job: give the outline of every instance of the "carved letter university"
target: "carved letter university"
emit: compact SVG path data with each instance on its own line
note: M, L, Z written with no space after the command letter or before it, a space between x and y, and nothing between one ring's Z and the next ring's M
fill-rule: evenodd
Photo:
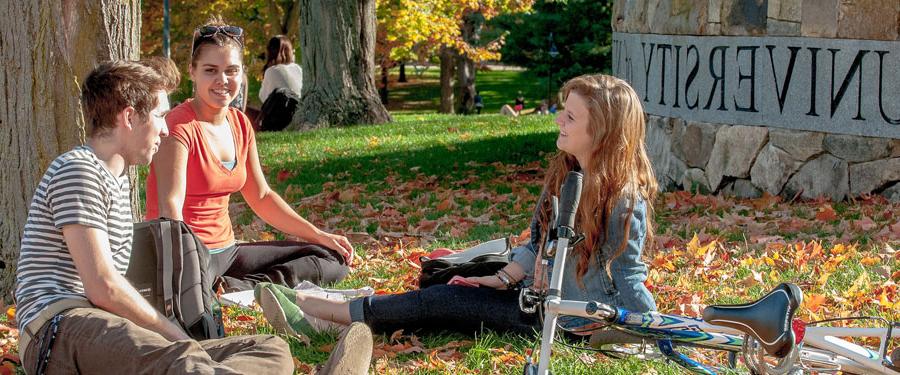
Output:
M757 37L683 36L647 34L613 33L613 74L626 80L638 91L648 114L714 123L768 126L791 129L877 137L900 138L900 42L792 37Z

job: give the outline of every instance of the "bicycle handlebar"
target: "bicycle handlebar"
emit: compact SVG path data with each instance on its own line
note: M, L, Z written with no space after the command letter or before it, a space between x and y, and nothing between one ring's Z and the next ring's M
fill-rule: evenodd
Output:
M570 239L574 234L575 216L580 199L582 189L583 177L582 173L575 171L570 171L567 175L564 183L561 188L560 208L559 210L560 214L557 223L558 233L561 237L568 234ZM569 230L564 231L561 229L565 227Z

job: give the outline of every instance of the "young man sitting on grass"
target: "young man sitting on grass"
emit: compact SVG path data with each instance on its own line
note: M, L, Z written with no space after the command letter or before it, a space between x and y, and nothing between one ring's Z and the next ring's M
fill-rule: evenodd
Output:
M133 374L140 373L245 374L293 374L293 362L287 344L276 336L266 335L234 337L198 342L190 339L183 330L154 309L123 277L131 254L132 234L128 166L148 164L158 149L161 137L168 134L164 117L169 107L166 94L176 88L179 78L175 65L168 59L156 58L139 62L121 61L102 63L83 82L82 103L90 136L87 143L57 157L43 176L32 200L24 233L16 275L17 321L21 332L20 353L25 371L30 374Z

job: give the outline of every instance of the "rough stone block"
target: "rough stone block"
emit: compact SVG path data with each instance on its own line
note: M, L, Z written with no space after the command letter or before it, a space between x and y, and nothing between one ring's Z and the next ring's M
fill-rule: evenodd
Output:
M770 19L774 19L782 21L797 22L801 22L801 14L802 4L801 0L768 0L768 16ZM771 23L769 26L771 32Z
M720 18L721 12L722 2L719 0L713 0L708 2L708 22L713 23L721 23L721 16Z
M773 195L779 194L791 175L797 171L803 163L796 160L788 153L773 145L771 141L759 154L750 172L751 180L753 184Z
M815 37L833 37L837 34L840 0L802 0L801 21L801 32L802 36Z
M680 184L683 176L688 168L686 164L681 160L676 157L672 156L670 159L669 169L666 177L671 182L669 182L673 190L678 188L676 187Z
M708 23L706 27L706 31L704 35L715 36L721 35L721 24L719 23Z
M894 139L892 140L891 141L891 157L900 157L900 139Z
M648 4L648 19L650 22L650 33L661 34L698 35L704 34L704 30L707 22L707 11L709 0L651 0Z
M614 32L626 32L625 27L625 20L626 16L625 11L625 7L626 1L621 0L619 1L614 1L612 11L612 20L611 25Z
M895 40L898 36L898 28L896 24L897 13L900 8L900 3L896 0L880 0L850 1L844 0L841 5L838 19L837 38L885 40Z
M736 126L723 126L717 131L715 143L706 167L706 171L711 190L717 190L724 176L731 176L741 178L749 177L750 169L760 150L767 141L768 129L764 127Z
M622 25L625 32L632 33L645 33L649 32L649 27L647 21L647 0L625 0L624 11L624 21Z
M685 171L683 176L680 181L683 190L694 191L695 187L702 193L707 194L712 192L709 186L708 180L704 171L698 168L692 168Z
M722 0L722 11L721 15L722 33L725 35L766 35L767 11L768 11L767 0Z
M791 155L797 161L804 162L824 151L823 144L825 133L801 131L796 131L777 129L770 129L769 134L769 139L772 144Z
M846 161L837 158L829 154L824 154L803 165L800 169L788 182L784 188L783 195L792 196L800 192L803 198L812 199L822 196L830 197L832 201L839 201L845 198L849 192L849 180L848 165Z
M900 203L900 182L898 182L889 187L880 194L890 201L894 203Z
M670 173L670 167L674 158L671 152L671 135L672 131L668 118L656 116L647 116L646 135L645 141L647 148L648 156L653 167L659 184L661 188L667 187L667 189L673 187L675 182L669 177Z
M847 135L829 134L824 137L823 144L825 150L834 155L851 163L856 163L870 161L887 157L891 154L891 144L892 140L885 138L866 137Z
M900 181L900 158L893 158L889 159L883 159L869 162L850 165L849 169L850 187L850 193L855 196L865 193L870 193L878 190L891 183Z
M762 191L755 186L754 186L752 182L746 179L738 179L733 182L733 184L730 184L730 191L722 192L726 195L747 199L758 198L762 195Z
M767 22L767 35L772 36L799 36L801 32L801 24L798 22L785 21L769 18Z
M718 126L713 124L699 122L676 120L673 127L673 153L685 162L688 167L699 168L704 168L708 161L714 145Z

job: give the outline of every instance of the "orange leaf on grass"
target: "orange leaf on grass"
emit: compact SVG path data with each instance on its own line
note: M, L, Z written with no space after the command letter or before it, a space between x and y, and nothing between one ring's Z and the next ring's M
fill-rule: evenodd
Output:
M248 321L253 321L256 319L252 317L247 315L241 314L235 317L236 320L241 321L247 322Z
M825 295L819 294L810 294L804 301L804 305L807 310L813 313L817 312L821 309L823 304L826 302L827 298Z
M820 221L830 222L838 219L838 217L831 205L826 204L819 208L815 216L816 219Z

